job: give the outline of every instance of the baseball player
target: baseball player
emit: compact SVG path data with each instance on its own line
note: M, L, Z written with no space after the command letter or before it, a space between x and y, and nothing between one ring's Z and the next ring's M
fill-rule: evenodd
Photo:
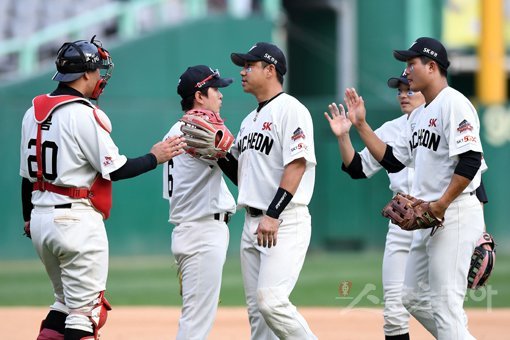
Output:
M219 300L222 272L229 241L228 223L231 215L235 212L235 201L228 189L222 176L222 172L215 161L195 158L191 155L186 153L168 161L163 168L163 197L169 200L169 222L175 226L173 230L171 248L176 260L182 280L182 293L183 303L177 339L206 339L213 325ZM209 115L219 115L223 97L219 89L230 85L233 80L229 78L221 78L219 73L204 65L189 67L180 77L177 91L181 98L181 107L184 112L194 111ZM173 125L165 138L182 133L180 129L183 123L179 121Z
M153 146L148 154L132 160L121 154L110 136L111 125L107 115L90 101L98 99L111 75L113 63L108 51L103 48L100 42L92 38L91 42L83 40L64 43L58 52L56 60L57 73L52 78L60 83L52 93L37 96L23 118L20 151L20 174L22 178L22 200L26 234L30 237L53 285L55 300L41 325L38 340L55 340L98 339L98 332L105 322L110 305L104 296L108 270L108 242L103 220L108 218L111 205L111 181L119 180L137 176L182 153L182 138L172 137Z
M240 72L244 92L252 94L257 100L258 107L247 115L243 121L230 154L219 163L226 174L239 186L238 207L245 208L246 212L241 242L241 265L252 339L316 339L305 320L290 301L289 296L295 285L304 262L311 235L311 217L307 207L313 192L316 165L312 119L306 107L293 97L283 92L283 77L286 72L286 60L282 51L273 44L259 42L246 53L232 53L231 58L234 64L243 68Z
M403 305L401 297L406 264L412 240L413 232L405 231L390 221L387 235L383 259L382 278L384 302L384 331L386 339L403 340L409 339L409 313ZM350 140L349 131L352 124L345 114L344 106L333 103L329 107L331 117L325 112L325 116L329 123L333 134L337 137L341 156L343 161L342 170L347 172L354 179L369 178L383 168L372 156L366 147L358 154L354 149ZM408 123L409 117L413 110L426 102L421 92L410 90L405 69L403 74L399 77L388 78L388 86L397 90L397 98L403 115L382 125L374 132L381 140L390 145L394 145L395 140ZM414 170L410 168L405 168L398 173L388 173L391 191L395 194L399 192L407 194L411 192Z
M407 127L401 133L393 147L383 142L371 129L366 120L366 113L363 102L354 89L347 89L345 95L350 119L373 156L390 172L400 171L405 165L414 168L414 180L410 195L430 203L430 209L435 216L444 220L443 227L433 235L426 229L420 229L414 232L404 280L403 303L407 310L437 339L473 339L467 328L467 321L463 308L463 303L467 288L467 275L473 250L484 228L482 207L474 193L481 181L482 148L479 133L480 127L477 112L467 98L448 85L446 75L449 64L446 50L440 42L431 38L423 37L416 40L408 50L394 50L395 59L407 62L406 73L412 91L421 91L425 98L425 104L415 110Z

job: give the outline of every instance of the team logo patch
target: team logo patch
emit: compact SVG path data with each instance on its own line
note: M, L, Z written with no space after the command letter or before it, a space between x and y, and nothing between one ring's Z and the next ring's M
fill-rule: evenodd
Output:
M429 124L428 127L436 127L437 119L438 118L432 118L429 120Z
M466 120L464 120L459 124L459 128L458 126L457 131L460 133L467 131L469 131L473 130L473 128L471 124Z
M308 150L308 146L304 143L303 142L299 142L291 147L290 151L292 156L303 151L307 151Z
M294 141L295 141L301 138L304 139L305 139L305 135L301 128L299 126L293 133L292 137L290 138Z
M478 141L477 137L469 135L467 135L457 139L456 142L457 146L460 147L466 144L471 143L478 143Z
M113 164L113 160L112 157L108 156L105 156L105 160L103 162L103 166L105 166L105 167Z
M271 128L272 122L264 122L263 124L262 131L266 130L271 131Z

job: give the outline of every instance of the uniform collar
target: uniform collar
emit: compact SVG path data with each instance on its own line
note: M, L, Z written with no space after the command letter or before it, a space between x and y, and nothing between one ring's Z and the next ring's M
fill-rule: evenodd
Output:
M270 102L276 98L280 95L284 93L283 91L281 92L280 92L273 97L265 101L259 102L258 107L256 111L259 112L260 112L260 110Z
M51 96L64 95L71 95L80 97L85 98L83 94L75 89L69 86L64 83L60 82L57 88L50 94Z

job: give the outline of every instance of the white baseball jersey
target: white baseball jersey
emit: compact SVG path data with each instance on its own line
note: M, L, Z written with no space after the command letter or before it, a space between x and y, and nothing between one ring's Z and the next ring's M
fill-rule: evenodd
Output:
M226 184L223 178L222 173L216 162L194 158L185 153L176 157L165 163L163 174L163 197L169 200L170 211L169 222L175 225L179 224L185 221L194 221L214 214L228 212L235 213L235 201ZM176 122L165 137L182 134L180 130L182 122Z
M92 107L79 103L74 102L59 107L42 125L42 137L43 175L45 180L58 186L81 187L90 187L98 172L106 179L110 179L109 174L123 166L127 160L125 156L119 154L119 150L106 130L98 124L94 116ZM36 181L37 166L36 157L36 147L37 125L34 114L33 105L24 115L20 151L20 175L29 179L32 183ZM82 202L88 204L88 199L75 199L47 191L33 191L32 196L33 205L50 206L74 202ZM104 112L97 108L96 113L103 124L111 128L110 121Z
M387 122L374 131L381 140L387 144L394 146L396 140L403 130L407 129L408 121L408 115L404 114L398 118ZM390 181L389 189L395 194L399 192L409 194L413 183L414 169L406 167L404 169L396 173L387 173ZM366 147L359 153L362 161L362 169L364 174L369 178L383 168L381 164L374 158Z
M265 210L272 200L279 186L285 166L296 159L305 158L306 162L306 169L298 188L292 199L293 203L307 205L310 201L314 189L316 160L314 151L313 124L309 110L295 98L285 93L282 93L262 107L260 111L254 110L244 119L231 152L238 161L238 206L242 207L247 206Z
M411 195L427 201L437 201L447 189L459 160L458 155L468 151L483 152L479 134L480 127L479 120L476 110L466 97L456 90L450 87L445 87L430 104L419 107L413 112L409 126L396 142L393 151L396 158L407 166L415 168L414 182ZM480 184L482 167L464 191L473 193Z

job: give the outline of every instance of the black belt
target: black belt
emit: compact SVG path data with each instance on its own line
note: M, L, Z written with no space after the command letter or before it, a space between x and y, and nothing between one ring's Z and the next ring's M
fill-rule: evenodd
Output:
M259 209L247 206L245 207L248 214L252 217L257 217L262 215L263 213L263 211Z
M227 212L223 214L223 219L222 221L228 224L230 220L231 216L231 214ZM221 214L219 213L215 213L213 216L215 220L221 221L220 216L221 218Z
M69 204L65 204L55 205L54 208L57 209L68 209L72 208L72 203L67 203Z

